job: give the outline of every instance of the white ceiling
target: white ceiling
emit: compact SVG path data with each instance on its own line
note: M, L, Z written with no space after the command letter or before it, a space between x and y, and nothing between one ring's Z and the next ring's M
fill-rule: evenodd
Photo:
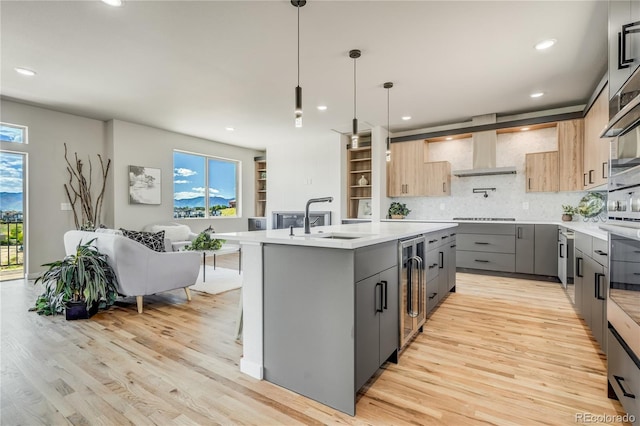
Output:
M294 89L296 85L296 8L286 1L127 1L118 9L96 0L74 1L4 1L0 1L1 61L0 94L4 97L104 120L120 119L232 144L261 149L272 143L289 143L304 140L336 140L331 129L349 133L353 114L353 61L347 51L356 48L363 52L357 63L357 115L362 127L387 124L387 93L381 84L392 80L390 128L394 132L468 120L473 116L490 113L507 114L542 110L585 103L607 68L607 1L309 1L301 10L301 84L303 88L304 128L294 129ZM558 39L557 45L545 52L535 51L534 44L546 38ZM36 77L24 77L13 71L18 65L38 71ZM547 93L540 99L531 99L528 95L535 90ZM320 113L315 106L326 103L328 110ZM403 114L414 117L409 121L401 121ZM235 133L224 130L227 125L236 128Z

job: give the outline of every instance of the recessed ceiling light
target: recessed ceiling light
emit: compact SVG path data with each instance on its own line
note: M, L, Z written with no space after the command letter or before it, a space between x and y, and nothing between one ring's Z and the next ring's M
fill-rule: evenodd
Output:
M538 50L545 50L553 46L557 41L554 39L546 39L548 40L544 40L536 44L535 47Z
M225 130L230 131L230 132L235 131L235 128L233 127L227 126L229 127L225 127Z
M406 121L411 119L413 117L409 116L404 116L403 115L402 120Z
M118 7L122 5L122 0L101 0L102 2L106 4L114 7Z
M531 129L528 127L524 127L519 130L523 131L527 131Z
M538 98L543 96L545 94L542 92L535 92L530 95L531 98Z
M446 140L451 140L454 138L450 137L446 137Z
M321 105L317 106L317 109L321 111L323 111L327 110L327 106L325 105Z
M32 70L25 68L20 67L16 67L15 70L17 72L20 74L27 76L35 76L36 74L36 72Z

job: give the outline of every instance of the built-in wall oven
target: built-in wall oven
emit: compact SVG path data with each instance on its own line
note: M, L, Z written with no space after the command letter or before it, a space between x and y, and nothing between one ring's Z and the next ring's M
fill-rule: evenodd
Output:
M607 206L609 222L601 227L609 232L609 285L606 309L608 325L607 337L608 379L609 397L617 397L628 414L640 421L640 95L640 67L621 90L617 97L624 104L611 120L604 135L616 137L611 143Z
M422 329L426 319L426 245L424 235L399 242L399 258L400 308L400 348L402 349L412 338L417 333Z

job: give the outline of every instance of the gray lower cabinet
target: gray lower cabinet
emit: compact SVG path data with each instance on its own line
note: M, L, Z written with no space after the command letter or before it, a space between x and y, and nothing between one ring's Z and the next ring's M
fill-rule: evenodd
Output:
M607 344L608 348L607 357L608 382L609 382L610 391L613 391L625 410L630 416L634 416L636 420L640 419L640 362L630 349L627 352L628 347L614 329L610 328L607 331ZM610 397L613 397L610 392Z
M558 229L558 225L549 225L535 224L534 274L538 275L557 276L558 270L558 255L557 251Z
M457 257L456 261L457 267L507 272L515 272L515 259L516 243L515 238L516 230L515 225L505 224L494 224L464 223L459 225L456 238L457 252Z
M522 224L516 226L516 246L515 251L516 255L515 260L515 272L519 273L534 274L534 251L535 225L531 224Z
M356 385L356 389L360 389L385 361L398 350L398 271L396 266L356 283Z
M602 251L601 259L593 259L593 243L598 247L602 247L602 240L595 239L591 242L592 237L576 232L575 261L574 283L575 291L575 307L577 311L589 327L595 339L600 345L603 352L607 354L606 327L607 322L606 309L606 300L608 288L608 268L602 264L602 258L606 258L606 252ZM580 249L590 249L589 254L585 253Z

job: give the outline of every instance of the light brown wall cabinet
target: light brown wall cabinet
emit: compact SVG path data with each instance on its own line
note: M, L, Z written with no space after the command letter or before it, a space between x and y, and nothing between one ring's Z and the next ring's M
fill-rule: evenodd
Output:
M441 161L437 162L429 162L424 164L425 173L426 191L426 196L445 196L451 194L450 186L451 178L451 164L447 161Z
M267 164L266 160L255 160L255 172L256 176L255 180L256 182L255 186L256 190L255 201L255 217L264 217L266 212L267 190L266 183L267 185Z
M391 144L391 160L387 166L387 195L390 197L419 196L426 195L424 180L424 140L417 140L408 142L396 143Z
M583 176L583 189L589 189L601 185L606 184L608 176L610 139L606 138L601 139L600 134L606 126L608 122L608 108L609 108L607 96L608 92L606 85L585 117L584 165Z
M348 150L347 167L347 186L348 184L347 192L348 196L347 203L347 218L357 218L360 200L371 200L371 186L372 176L371 171L372 167L371 158L371 146Z
M526 192L557 192L559 188L558 155L556 150L551 152L533 153L526 154Z
M558 157L559 169L559 191L577 191L583 189L583 156L584 134L584 119L577 119L557 122Z

